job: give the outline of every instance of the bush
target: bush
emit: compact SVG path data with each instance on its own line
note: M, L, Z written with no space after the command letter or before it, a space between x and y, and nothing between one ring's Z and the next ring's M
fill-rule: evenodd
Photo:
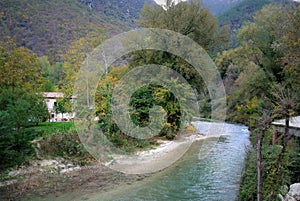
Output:
M44 157L62 157L73 162L73 163L81 165L84 165L93 160L92 157L87 151L81 142L76 132L72 132L68 131L70 132L63 132L65 133L58 132L52 135L46 137L39 142L40 144L40 149L41 153L40 154Z

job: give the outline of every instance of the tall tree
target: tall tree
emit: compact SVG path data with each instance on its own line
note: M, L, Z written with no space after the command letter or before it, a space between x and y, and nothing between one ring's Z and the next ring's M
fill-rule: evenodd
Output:
M63 55L64 63L63 70L64 68L65 77L63 81L62 79L61 86L62 90L65 94L67 96L71 96L73 89L74 84L77 74L79 71L83 63L86 58L88 53L90 52L96 47L101 44L101 43L104 39L103 35L100 35L96 33L92 33L87 37L83 37L76 41L71 44L66 54Z
M269 125L270 125L272 121L271 116L267 111L264 111L259 119L257 119L257 130L255 131L257 136L256 150L257 156L257 160L256 164L257 168L257 200L259 201L263 201L263 192L262 188L263 182L263 168L262 159L263 161L262 155L263 141L265 137L265 135Z
M300 27L296 25L299 21L298 15L295 9L291 7L284 7L280 5L271 4L266 6L256 13L254 17L254 21L245 23L238 32L237 37L240 45L236 48L223 52L217 56L216 61L227 89L229 106L230 113L236 113L236 105L247 105L246 101L256 96L261 99L267 96L271 93L271 86L277 83L284 85L290 88L290 92L296 94L299 100L299 92L296 91L299 89L299 73L297 59L297 54L299 47L297 36ZM232 115L233 118L238 115ZM264 106L269 108L272 106Z
M219 29L217 18L214 17L207 8L204 8L201 0L192 0L188 2L181 2L177 4L173 1L167 0L166 4L165 9L157 5L151 5L145 4L144 8L141 11L140 18L138 22L140 26L148 28L155 28L168 29L182 34L188 36L200 45L206 50L212 53L217 49L221 50L220 49L225 46L229 39L229 30L227 26L223 27Z

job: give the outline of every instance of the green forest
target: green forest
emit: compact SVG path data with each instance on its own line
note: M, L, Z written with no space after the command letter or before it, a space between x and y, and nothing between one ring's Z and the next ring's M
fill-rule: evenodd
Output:
M216 17L203 5L201 0L193 0L176 4L168 0L165 9L149 1L134 7L133 15L125 14L129 8L116 2L105 3L105 7L101 7L101 1L93 5L86 1L16 1L0 1L0 173L0 181L6 181L8 172L13 168L30 165L31 161L43 158L62 157L81 166L97 163L80 142L74 122L49 122L49 114L41 92L63 92L66 98L60 99L54 109L58 113L67 113L72 111L72 105L69 99L72 95L76 77L88 53L115 34L138 27L168 29L189 37L203 48L213 60L217 67L225 87L227 103L227 122L247 125L251 133L250 139L253 147L247 151L246 165L243 172L238 199L244 201L249 200L280 200L278 194L286 195L283 187L300 181L300 138L290 135L288 127L291 118L300 115L300 4L292 1L242 1ZM129 71L143 64L159 64L174 70L184 77L196 92L200 117L210 118L212 109L210 97L203 79L192 66L181 58L168 52L149 50L141 50L123 56L123 60L110 66L105 78L101 79L97 87L94 112L98 120L97 125L102 129L109 140L120 149L128 152L157 146L156 139L174 140L183 126L186 130L195 130L189 126L180 124L181 113L178 101L170 91L161 86L153 85L142 87L131 96L130 106L135 110L131 113L132 122L142 127L149 125L149 110L154 104L163 107L167 114L167 121L158 136L148 139L136 139L123 133L112 117L111 100L113 90L118 81ZM270 123L280 119L285 119L285 128L283 133L275 131ZM39 141L39 153L37 153L34 141Z

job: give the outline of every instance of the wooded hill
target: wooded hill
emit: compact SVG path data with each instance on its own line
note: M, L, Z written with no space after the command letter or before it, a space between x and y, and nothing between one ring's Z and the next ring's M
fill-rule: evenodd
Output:
M119 33L135 27L134 21L138 18L140 10L144 4L144 0L115 1L99 0L54 0L50 1L32 0L2 0L0 3L0 39L5 41L8 37L12 37L18 46L23 46L38 54L38 56L47 55L52 62L61 60L61 54L64 54L71 42L92 33L104 35L109 35ZM147 0L148 3L154 2L151 0Z

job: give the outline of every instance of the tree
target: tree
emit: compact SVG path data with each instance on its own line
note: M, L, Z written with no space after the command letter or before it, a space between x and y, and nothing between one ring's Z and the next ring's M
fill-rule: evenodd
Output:
M37 56L28 49L21 47L16 47L14 43L11 40L5 43L0 42L0 87L3 88L7 88L11 87L15 89L18 88L24 88L29 91L37 91L41 87L42 83L42 73L39 62Z
M92 33L87 37L83 37L72 43L69 47L68 51L63 55L64 65L63 67L64 71L64 78L65 79L61 80L60 86L62 90L67 97L70 96L73 92L74 83L77 75L83 63L87 56L87 54L100 44L104 40L104 36L100 35L96 33Z
M258 99L263 99L271 93L271 87L275 82L290 87L292 91L298 95L297 101L299 98L299 78L299 73L297 67L297 48L299 45L296 38L298 27L296 25L298 21L296 11L290 8L283 7L279 5L271 4L266 6L256 13L254 18L254 22L248 22L244 24L238 32L237 37L240 45L236 48L225 51L218 55L216 59L216 63L221 73L228 94L229 112L233 114L229 119L236 118L236 105L246 105L246 101L256 96ZM271 108L271 105L264 105L265 108ZM287 39L290 35L291 39ZM287 44L283 44L285 40ZM295 24L292 26L289 24Z
M257 136L256 150L257 156L257 160L256 164L257 168L257 200L259 201L263 201L263 192L262 187L263 181L263 174L262 176L263 171L262 158L262 153L263 141L267 130L272 121L271 116L268 112L264 111L262 115L257 121L258 122L256 126L257 128L256 132Z
M209 10L203 7L201 0L194 0L186 2L181 2L177 4L170 0L167 0L165 8L163 8L157 5L151 5L145 4L144 8L141 11L140 18L138 22L139 25L146 28L154 28L167 29L189 37L197 43L212 56L213 56L219 51L227 47L229 40L229 27L225 27L219 28L217 19L211 14ZM198 92L199 96L198 98L209 101L207 90L203 79L196 69L183 59L168 52L152 50L141 50L130 54L130 67L131 69L137 66L148 64L159 64L170 68L176 71L185 78L194 89ZM210 114L205 107L205 113ZM205 103L201 105L210 105ZM175 43L177 41L169 41Z
M300 61L299 57L300 53L300 42L299 38L300 30L300 7L298 6L295 8L288 6L285 9L287 16L286 20L283 27L282 34L281 39L280 37L279 43L276 47L276 50L279 51L284 52L284 54L280 61L283 68L283 74L285 79L285 83L290 89L296 93L297 97L297 102L300 102L300 78L299 80L300 74Z
M140 18L138 21L139 25L146 28L158 28L171 30L190 37L210 54L213 55L219 50L226 46L229 38L229 31L224 27L219 30L217 19L210 13L208 9L204 9L200 0L195 0L187 2L181 2L175 5L173 1L167 0L166 10L157 5L151 5L145 4L144 8L141 11ZM203 80L197 71L190 65L181 58L178 57L167 52L147 50L133 52L130 62L131 67L139 66L141 64L160 64L171 68L179 73L201 94L205 89Z
M283 158L285 154L287 147L288 142L289 142L292 137L293 136L289 134L289 129L290 119L295 113L296 105L297 105L295 101L296 101L295 95L290 88L286 88L286 87L279 84L273 86L271 94L272 95L270 99L272 100L273 105L275 113L274 118L284 118L284 132L282 142L281 144L282 146L281 152L278 158L277 162L279 166L279 170L283 162Z
M62 115L62 120L63 118L64 113L72 111L71 110L71 104L70 100L66 98L61 98L63 99L58 99L57 102L56 106L54 106L54 111L55 109L56 114L59 113L63 114Z
M225 48L229 38L229 31L227 26L223 27L219 30L217 18L212 15L209 10L203 7L201 0L194 0L187 2L181 2L177 4L173 1L167 0L166 4L165 9L157 5L151 5L145 4L144 8L141 10L140 17L138 21L139 25L143 27L150 28L155 28L168 29L180 33L189 37L199 44L206 50L212 54L216 49L220 50L222 45Z
M0 169L8 167L13 165L20 164L20 161L25 161L29 155L34 154L30 141L34 139L36 133L33 129L29 129L32 125L45 120L49 117L49 115L45 104L43 98L35 93L30 93L23 89L8 88L6 89L0 89L0 159L1 163L0 165Z
M43 80L44 78L43 84L42 91L50 92L53 91L57 91L62 89L64 80L66 77L66 71L65 67L63 63L57 62L51 65L49 61L48 62L48 57L44 56L42 57L40 57L39 60L42 70Z

